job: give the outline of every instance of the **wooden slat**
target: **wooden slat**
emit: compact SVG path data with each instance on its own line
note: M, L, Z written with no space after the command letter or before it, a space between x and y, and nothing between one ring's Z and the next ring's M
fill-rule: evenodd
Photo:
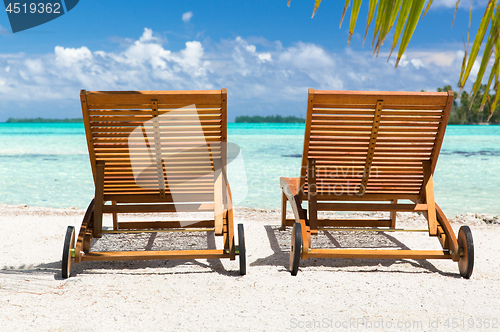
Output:
M418 199L419 195L417 194L395 194L391 193L379 194L374 194L367 192L363 197L359 197L355 195L350 195L346 194L342 195L326 194L322 194L320 191L318 194L318 201L385 201L398 198L399 199L403 199L414 200Z
M221 135L220 131L204 131L202 135L200 131L189 131L185 130L181 131L167 131L159 130L160 133L162 133L161 139L162 141L175 139L176 140L183 138L194 138L200 140L202 140L207 137L216 137L220 139ZM134 136L129 138L129 133L115 133L117 134L101 135L105 137L96 137L96 135L93 135L95 142L108 140L112 141L135 142L141 142L145 139L142 137L138 137Z
M150 115L149 108L143 109L95 109L89 110L89 116L128 116L139 115L148 116ZM220 114L221 110L221 107L213 108L202 108L197 105L196 108L196 112L199 114ZM159 115L165 114L172 111L181 112L183 111L176 107L169 109L163 109L159 108ZM191 113L194 109L192 111L190 110Z
M390 220L386 219L318 219L318 227L390 227Z
M128 193L106 194L105 192L104 197L104 201L116 201L119 203L159 203L163 202L168 203L172 203L173 199L171 195L168 195L164 198L160 198L159 193L145 193L139 196L135 193L126 194ZM190 202L214 202L214 197L213 193L175 193L175 203Z
M369 132L365 133L355 132L346 132L342 131L333 133L324 132L318 133L313 135L311 134L310 140L315 140L320 141L327 140L329 135L331 137L344 136L349 136L351 140L356 139L360 140L369 138ZM430 137L435 138L437 133L427 132L421 132L417 133L413 132L392 132L388 130L379 132L379 137L388 138L401 138Z
M374 91L337 91L315 90L315 97L314 101L315 105L322 104L354 105L375 105L377 100L384 99L384 108L400 107L399 105L416 107L419 106L428 106L444 108L446 105L447 93L433 92L396 92Z
M221 106L221 90L205 90L201 91L87 91L87 98L89 107L94 108L100 105L109 105L112 107L116 107L122 105L150 105L152 99L156 99L160 108L165 108L165 105L182 105L186 106L194 104L215 105Z
M204 132L216 131L221 132L221 128L220 121L216 121L214 122L206 122L203 125L200 121L201 126L186 125L170 126L162 126L161 130L162 132L181 131L185 131L191 129L200 129ZM92 130L93 133L125 133L129 134L138 127L116 126L103 126L101 127L93 127ZM151 127L147 127L145 132L149 134L153 132Z
M345 258L368 259L450 259L452 258L448 250L405 250L383 249L311 249L307 256L314 258Z
M119 205L103 205L103 213L111 213L115 212L120 213L124 213L163 212L209 212L214 210L214 203L203 203L201 204L149 204L141 205L137 204Z
M175 251L126 251L104 252L89 252L84 254L81 261L106 261L129 260L157 260L180 259L206 259L229 258L229 253L226 253L225 250L179 250Z
M366 108L360 109L356 109L352 106L349 108L344 108L338 105L331 105L331 107L313 107L313 119L328 119L338 117L350 116L354 117L368 115L372 114L373 104ZM432 110L422 109L393 110L389 109L385 109L383 113L392 116L407 116L430 117L442 117L443 113L441 108L434 107Z
M385 211L414 212L422 212L427 210L427 204L384 204L362 203L318 203L318 210L325 211Z
M125 230L143 230L152 229L159 230L163 229L180 228L195 228L214 227L214 220L190 220L188 221L140 221L118 222L118 229Z

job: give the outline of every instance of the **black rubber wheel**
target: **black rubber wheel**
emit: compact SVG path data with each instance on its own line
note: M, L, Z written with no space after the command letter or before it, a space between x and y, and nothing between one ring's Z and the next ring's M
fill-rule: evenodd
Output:
M291 248L290 255L290 260L289 265L292 276L296 276L298 272L302 244L301 223L295 223L292 230Z
M458 237L458 242L460 253L460 257L458 263L460 274L464 279L469 279L473 271L474 259L474 246L472 234L471 229L467 226L461 226L459 230Z
M75 230L73 226L68 226L65 238L62 257L62 277L65 279L69 277L71 273L73 259L71 256L71 252L73 248L74 250L75 244Z
M239 269L240 275L246 275L246 252L244 234L244 229L243 224L238 224L238 241Z

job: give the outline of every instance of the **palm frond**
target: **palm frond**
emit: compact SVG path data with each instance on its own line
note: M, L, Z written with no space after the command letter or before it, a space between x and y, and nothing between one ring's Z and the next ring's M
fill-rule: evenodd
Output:
M375 11L375 10L377 6L378 0L370 0L369 3L369 9L367 19L367 21L365 33L362 45L364 45L370 24L371 24Z
M456 17L456 15L460 1L461 0L457 0L455 5L455 9L453 18L452 22L451 27L453 27L454 21ZM471 0L471 12L472 10L472 1L474 0Z
M467 40L464 44L465 51L458 84L460 89L459 95L467 82L480 51L483 46L482 53L481 61L471 93L473 100L480 90L483 78L488 77L488 83L483 86L485 90L481 99L481 111L487 102L490 103L491 99L489 93L491 89L495 94L490 109L490 119L500 99L500 0L489 0L474 39L469 51L470 28L472 17L472 8L473 0L471 0L469 20L469 30ZM373 54L378 54L386 38L394 26L394 34L388 61L399 42L399 48L395 66L396 68L408 46L419 20L425 16L433 4L433 0L369 0L365 34L363 40L363 46L370 27L374 21L374 29L372 43ZM362 0L353 0L349 28L348 46L349 45L359 16ZM341 17L340 28L351 1L351 0L346 0ZM456 0L452 25L453 26L460 0ZM316 0L312 16L314 16L322 0ZM483 45L483 40L488 32L488 37Z
M429 0L427 6L423 15L423 17L425 17L433 2L433 0ZM459 3L460 0L458 0Z
M418 22L424 6L425 0L414 0L408 16L408 19L403 34L400 45L396 62L396 67L397 67L402 56L407 47L415 29Z
M485 35L493 13L494 5L494 0L489 0L485 13L482 19L472 46L468 59L466 67L461 71L459 81L459 86L461 92L469 76L470 72L478 54L481 45Z
M387 61L389 61L393 51L395 48L399 40L400 35L407 20L408 15L411 7L412 2L410 1L404 1L400 10L397 23L396 22L396 27L394 33L393 41L388 59Z
M341 28L343 21L344 18L348 7L350 2L350 0L346 0L344 8L342 14L340 22L339 28Z
M317 10L321 2L321 0L315 0L315 5L312 15L311 19L312 18L314 17ZM290 0L289 1L290 3Z
M351 14L349 31L348 44L349 46L352 35L354 32L355 27L357 20L357 19L361 5L362 0L353 0L352 9Z

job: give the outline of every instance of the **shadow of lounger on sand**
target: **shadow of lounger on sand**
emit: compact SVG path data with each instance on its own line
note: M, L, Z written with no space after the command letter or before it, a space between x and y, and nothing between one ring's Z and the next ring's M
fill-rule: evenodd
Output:
M410 249L396 238L384 232L350 232L346 236L346 232L330 231L321 231L319 235L311 237L313 246L318 245L322 248L373 248ZM300 267L309 267L320 266L336 268L342 268L346 272L386 272L409 273L422 273L422 270L408 271L399 270L395 271L382 271L375 269L350 271L344 268L354 267L371 267L382 266L387 267L404 263L425 270L425 273L437 273L444 276L448 276L460 278L459 273L450 273L441 271L426 260L412 260L406 259L402 260L386 259L350 259L313 258L300 261ZM265 228L273 254L267 257L258 259L249 266L262 266L266 265L279 266L283 267L279 272L288 272L288 266L290 251L290 243L292 228L283 231L280 226L270 225L266 225Z
M220 259L208 259L204 261L190 259L176 259L172 260L140 260L84 262L74 265L71 276L83 274L166 274L216 273L229 276L240 276L237 270L226 270ZM136 250L140 251L165 250L173 250L182 241L187 248L194 249L216 249L215 236L213 232L187 233L182 234L169 232L146 232L148 233L126 234L126 241L123 240L124 234L103 234L103 238L93 240L90 251L127 251ZM54 279L63 280L61 274L61 260L53 262L27 266L23 265L15 267L4 266L0 270L0 276L5 275L8 279L12 275L24 276L29 279L38 274L52 274ZM179 272L181 266L187 267ZM151 269L161 269L152 272ZM199 270L199 268L208 270ZM126 272L118 270L131 271Z

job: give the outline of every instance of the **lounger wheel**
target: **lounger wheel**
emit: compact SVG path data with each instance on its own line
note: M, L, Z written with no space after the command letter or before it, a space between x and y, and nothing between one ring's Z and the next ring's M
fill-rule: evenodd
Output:
M238 224L238 247L239 265L239 269L240 275L246 275L246 252L244 234L244 229L243 224Z
M296 276L298 271L299 266L302 244L301 223L295 223L292 230L291 248L290 255L290 269L292 276Z
M460 253L460 257L458 263L460 274L464 279L469 279L471 275L473 270L474 260L474 246L472 234L471 229L467 226L461 226L459 230L458 237L458 242Z
M68 226L66 233L63 249L62 260L62 277L66 279L70 276L71 272L72 264L73 260L72 253L75 247L75 230L73 226Z

